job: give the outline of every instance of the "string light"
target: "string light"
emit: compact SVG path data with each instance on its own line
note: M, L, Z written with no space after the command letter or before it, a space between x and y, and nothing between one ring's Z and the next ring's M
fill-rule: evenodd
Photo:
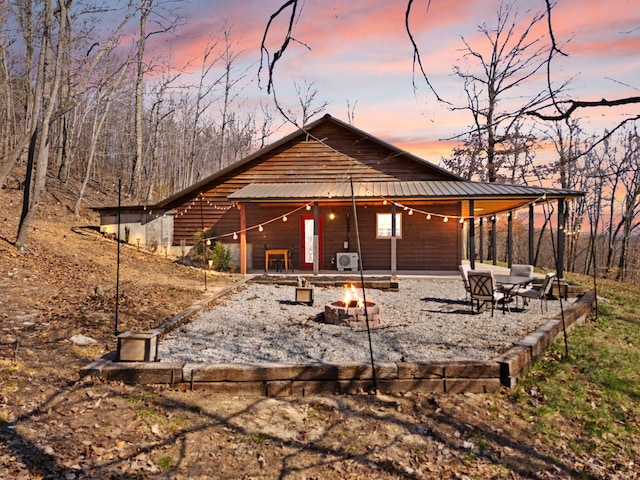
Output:
M312 204L308 203L280 216L273 218L261 224L248 227L241 231L241 233L257 228L261 232L265 231L263 225L274 222L281 218L283 222L288 222L288 215L292 214L303 209L311 210ZM423 211L419 209L414 211L425 215L426 220L431 220L433 215L443 218L444 223L449 222L449 216L440 214ZM408 210L408 215L413 215L414 210L406 206L392 200L383 199L382 204L387 206L391 201L391 205L402 208L406 211ZM234 207L228 205L220 206L214 204L207 199L207 204L216 210L226 211ZM540 202L547 199L547 194L544 195L530 202L529 205L536 206ZM212 237L213 239L225 237L232 235L235 241L238 237L238 230L231 234L229 233ZM195 200L181 212L177 212L177 216L182 216L196 204ZM459 219L459 223L464 224L465 217L452 216L452 218ZM488 218L494 221L497 219L495 214ZM507 213L510 217L513 212L496 212L499 213ZM330 191L327 198L331 198L333 196ZM371 194L370 189L367 193ZM149 214L153 213L150 209ZM475 217L468 217L470 219Z

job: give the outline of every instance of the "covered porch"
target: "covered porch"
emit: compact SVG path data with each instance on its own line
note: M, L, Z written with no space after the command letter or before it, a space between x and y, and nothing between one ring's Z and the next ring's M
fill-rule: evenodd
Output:
M235 202L240 216L239 242L240 256L240 272L246 275L251 265L255 271L268 268L262 249L286 249L293 269L317 275L324 271L341 271L339 263L346 257L349 270L355 271L361 268L368 272L377 272L395 275L402 271L441 272L456 271L464 256L465 243L471 267L475 267L476 253L476 237L487 224L495 231L495 218L498 213L508 213L508 244L512 246L512 217L517 210L528 209L529 264L533 264L536 208L555 201L557 214L558 275L562 278L564 259L564 219L567 200L580 196L580 192L548 188L460 181L344 182L337 183L267 183L251 184L229 195L229 200ZM495 235L493 235L493 256L495 260ZM249 251L254 252L251 260L247 256Z

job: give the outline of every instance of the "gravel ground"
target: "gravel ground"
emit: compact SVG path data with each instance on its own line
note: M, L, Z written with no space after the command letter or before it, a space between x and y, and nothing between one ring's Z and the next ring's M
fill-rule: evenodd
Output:
M271 362L294 363L336 363L352 361L370 362L369 343L366 328L352 328L321 323L315 319L324 309L324 304L343 299L343 288L314 288L314 306L294 304L295 287L249 283L243 285L216 301L215 305L163 339L158 347L161 361L179 361L199 363L258 363ZM559 301L548 301L549 311L541 316L538 300L534 300L524 312L521 308L503 314L501 305L491 317L490 308L479 314L471 314L461 280L450 279L399 279L399 292L365 289L366 300L382 305L382 324L371 329L371 343L375 362L406 361L487 360L505 351L560 311Z

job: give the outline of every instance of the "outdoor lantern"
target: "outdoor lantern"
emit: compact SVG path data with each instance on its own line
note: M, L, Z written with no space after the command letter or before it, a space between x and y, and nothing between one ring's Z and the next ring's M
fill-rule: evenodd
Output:
M298 303L302 303L311 306L313 305L313 288L309 287L296 287L295 296L296 296L295 301Z
M117 355L118 361L128 361L149 362L154 361L157 355L157 343L159 332L158 330L150 330L152 331L132 332L125 332L117 336L118 343L117 348Z

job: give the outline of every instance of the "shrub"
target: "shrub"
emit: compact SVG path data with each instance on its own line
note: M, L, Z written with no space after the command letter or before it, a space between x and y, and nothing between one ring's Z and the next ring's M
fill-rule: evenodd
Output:
M227 247L219 241L215 241L212 245L212 247L208 253L208 258L212 260L212 268L217 271L228 271L230 267L231 255L230 248Z

